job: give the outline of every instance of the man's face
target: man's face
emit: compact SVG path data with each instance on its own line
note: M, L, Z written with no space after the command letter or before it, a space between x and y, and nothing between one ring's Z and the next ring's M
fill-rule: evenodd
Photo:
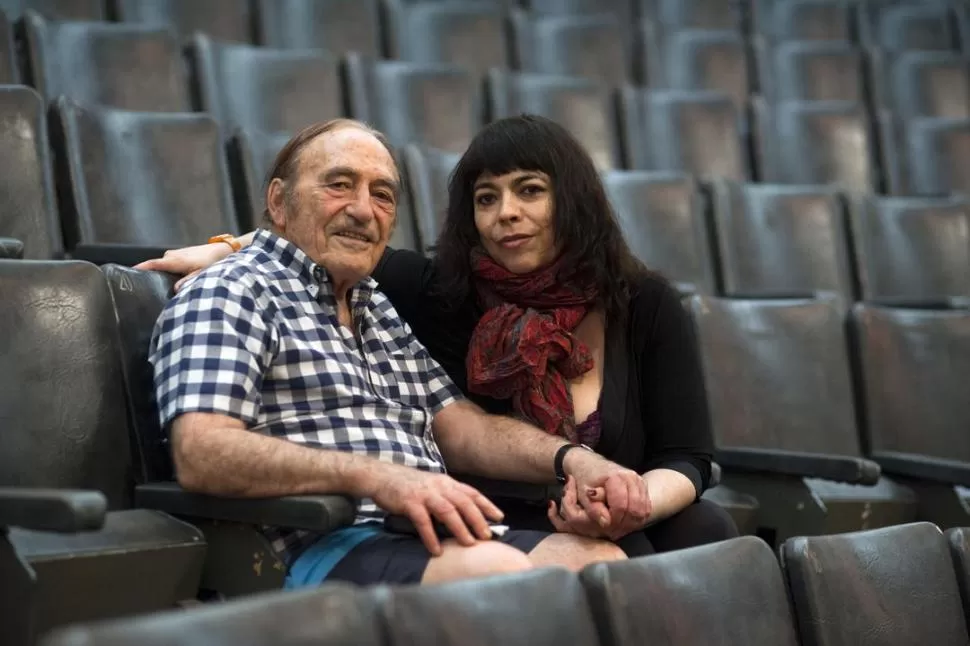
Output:
M376 266L393 231L399 188L399 178L394 161L387 149L374 136L359 128L346 127L318 136L300 152L295 175L282 190L270 190L269 198L274 224L282 236L299 247L315 262L323 266L337 285L353 285L369 275Z

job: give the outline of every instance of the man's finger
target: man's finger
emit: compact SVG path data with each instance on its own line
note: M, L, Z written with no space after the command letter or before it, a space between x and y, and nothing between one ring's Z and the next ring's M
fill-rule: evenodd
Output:
M483 540L487 540L491 539L491 530L487 521L482 511L473 498L460 491L455 491L450 496L450 500L459 512L463 519L465 524L478 539Z
M550 501L548 506L547 515L551 523L558 532L568 532L568 525L562 518L559 513L559 511L554 501Z
M461 515L452 502L443 497L438 497L430 500L427 506L433 517L446 526L452 535L458 543L464 546L470 546L475 545L476 541Z
M473 487L463 484L462 488L478 507L486 518L494 522L500 522L504 517L504 512L498 507L488 498L483 494Z
M442 550L440 541L434 530L431 518L427 510L422 505L415 505L407 510L408 515L417 531L420 538L427 549L434 556L441 556Z

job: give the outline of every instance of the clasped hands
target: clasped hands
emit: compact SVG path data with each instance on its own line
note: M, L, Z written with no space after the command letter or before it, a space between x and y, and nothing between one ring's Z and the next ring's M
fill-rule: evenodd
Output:
M618 465L590 452L575 450L568 454L564 465L567 478L560 503L550 501L548 511L549 520L558 531L591 537L616 540L645 527L652 511L652 504L645 480L636 472Z

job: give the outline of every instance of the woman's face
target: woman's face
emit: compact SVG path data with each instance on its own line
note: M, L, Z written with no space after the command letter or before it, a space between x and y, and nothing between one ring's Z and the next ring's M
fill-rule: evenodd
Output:
M553 187L549 176L543 172L517 170L498 176L483 174L476 181L473 190L475 224L485 250L491 258L511 272L518 274L527 273L551 263L558 255L555 240Z

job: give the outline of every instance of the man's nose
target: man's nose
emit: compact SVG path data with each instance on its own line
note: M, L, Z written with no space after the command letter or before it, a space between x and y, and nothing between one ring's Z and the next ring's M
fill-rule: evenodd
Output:
M365 222L373 219L374 213L372 203L372 195L367 187L363 187L355 193L355 197L348 205L346 209L347 214L359 221Z

